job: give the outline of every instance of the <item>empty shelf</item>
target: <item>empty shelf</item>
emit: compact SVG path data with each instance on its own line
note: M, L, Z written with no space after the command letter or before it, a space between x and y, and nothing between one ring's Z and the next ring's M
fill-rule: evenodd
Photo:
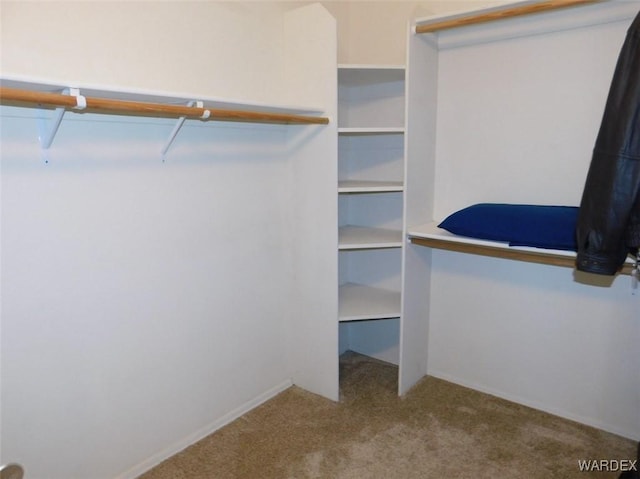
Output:
M339 321L351 321L394 318L400 317L401 309L401 296L400 292L352 283L348 283L340 286L339 291Z
M400 192L404 190L403 181L380 181L358 180L343 180L338 182L338 193L356 193L379 192Z
M406 131L404 127L338 127L338 133L342 135L365 135L388 134L402 134Z
M339 228L339 250L358 249L387 248L402 247L402 232L397 230L348 225Z

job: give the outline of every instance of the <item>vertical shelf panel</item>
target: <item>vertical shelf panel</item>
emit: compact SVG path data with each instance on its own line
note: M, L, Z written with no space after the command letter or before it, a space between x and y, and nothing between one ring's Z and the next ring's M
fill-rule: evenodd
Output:
M429 35L413 35L409 30L407 48L408 62L407 81L407 117L405 188L405 225L422 223L431 220L433 212L433 198L435 163L435 143L437 100L438 51ZM415 245L408 244L403 250L403 281L402 318L400 336L400 357L399 394L404 394L427 373L428 329L430 290L431 251L426 248L420 249Z
M287 335L288 363L292 365L290 373L294 384L335 401L339 399L338 346L338 327L335 318L338 313L338 293L334 283L338 270L335 252L337 245L337 201L334 189L337 182L337 122L331 121L324 130L313 130L309 128L287 131L291 173L290 179L293 183L291 202L291 223L295 237L292 248L293 257L291 267L292 274L290 304L282 306L288 309L289 319L288 328L282 333ZM334 77L337 65L337 32L335 19L320 4L312 4L286 12L284 43L286 55L285 78L289 85L287 89L293 101L306 97L312 102L324 106L328 116L335 119L337 112L337 85L325 79Z

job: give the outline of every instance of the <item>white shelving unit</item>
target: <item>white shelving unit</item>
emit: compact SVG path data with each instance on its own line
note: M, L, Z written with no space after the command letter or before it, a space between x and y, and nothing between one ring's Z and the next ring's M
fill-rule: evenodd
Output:
M347 337L347 348L385 360L397 363L402 297L402 256L404 223L405 129L405 66L355 65L338 65L338 182L339 318L341 333Z

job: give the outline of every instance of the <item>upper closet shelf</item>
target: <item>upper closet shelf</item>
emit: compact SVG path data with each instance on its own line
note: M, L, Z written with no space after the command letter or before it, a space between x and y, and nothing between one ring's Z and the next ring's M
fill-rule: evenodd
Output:
M40 103L44 106L56 106L55 102L61 101L60 106L79 109L73 98L57 98L71 88L77 89L81 95L87 99L86 109L90 111L94 108L109 113L119 112L149 116L170 117L188 116L200 119L207 108L210 112L207 119L223 121L241 121L279 123L290 123L294 122L318 124L328 124L328 118L318 116L324 111L316 107L293 105L280 105L232 100L185 93L173 93L157 91L132 89L118 89L102 86L53 83L42 80L10 77L1 77L0 82L0 99L1 103L17 102L36 105ZM202 108L192 107L188 109L187 104L200 100L203 104ZM38 95L43 93L52 94L49 100L39 101ZM18 93L11 90L25 90L30 93ZM25 99L11 97L24 94ZM286 121L292 116L293 121ZM229 112L226 115L220 111Z
M185 117L203 120L236 121L255 123L301 124L328 124L328 118L317 116L302 115L300 111L291 111L275 107L260 107L244 104L221 103L215 100L178 98L174 97L159 97L155 95L138 95L115 92L75 89L77 93L63 93L64 87L55 87L44 89L32 85L12 86L15 82L0 80L0 101L4 104L17 104L91 111L97 113L117 113L174 118Z
M338 65L338 69L341 70L393 70L404 71L406 67L400 64L358 64L342 63Z
M405 65L385 65L363 64L338 64L339 83L346 86L364 86L370 84L399 81L403 81L405 77Z
M487 8L474 9L422 18L415 20L414 32L430 34L429 43L435 43L439 50L465 46L565 31L629 20L635 17L640 7L640 3L636 0L627 1L609 0L524 0Z
M510 246L506 243L483 240L455 235L437 227L438 222L411 227L407 233L409 240L414 244L439 249L528 262L575 268L576 253L571 251L556 250L527 247L520 247ZM629 259L622 269L621 274L630 274L634 264Z
M476 9L454 14L447 14L416 20L415 33L430 33L465 26L490 22L503 19L527 15L565 8L593 3L603 0L526 0L493 7Z
M320 111L313 109L233 102L210 98L187 96L177 96L155 92L131 91L121 91L92 87L69 87L37 81L28 81L20 79L0 78L0 105L56 109L56 113L46 134L40 136L42 149L48 149L52 143L61 122L66 111L114 114L167 118L177 118L177 122L161 153L166 152L186 119L195 119L203 121L217 121L295 125L328 124L329 119L318 115Z

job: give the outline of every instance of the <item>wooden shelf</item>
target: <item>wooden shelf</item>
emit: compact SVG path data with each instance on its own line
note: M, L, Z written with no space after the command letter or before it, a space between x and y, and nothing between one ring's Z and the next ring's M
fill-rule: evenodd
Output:
M402 246L402 232L395 230L348 225L339 228L339 250L391 248L397 248Z
M438 228L436 223L430 223L410 228L407 234L411 243L432 248L520 261L575 268L576 253L571 251L544 249L529 247L512 247L506 243L476 239L454 235L445 230ZM621 274L630 274L633 265L628 261L623 267Z
M405 189L402 181L384 181L362 180L342 180L338 182L338 193L364 193L387 192L401 192Z
M393 291L354 283L348 283L340 286L339 291L339 322L364 320L387 319L400 317L401 311L401 296L400 292Z

